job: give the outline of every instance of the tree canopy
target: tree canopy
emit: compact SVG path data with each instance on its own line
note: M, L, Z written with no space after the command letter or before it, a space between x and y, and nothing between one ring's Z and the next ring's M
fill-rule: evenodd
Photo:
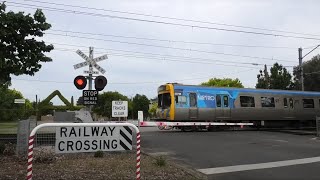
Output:
M133 115L135 119L138 118L138 113L136 112L140 111L143 111L144 117L148 117L149 115L149 106L150 102L148 98L144 95L136 94L135 97L134 97L132 102L133 106L133 110L134 114Z
M111 118L112 116L112 101L116 101L120 100L125 101L129 101L128 97L127 97L123 95L118 92L113 92L109 91L98 95L98 98L97 105L94 106L93 111L94 112L100 115ZM130 114L130 110L129 108L129 112Z
M44 52L49 52L53 49L53 45L46 45L44 41L37 41L36 38L44 36L44 31L48 30L52 26L46 22L46 18L42 11L38 9L32 17L30 14L25 15L24 12L13 13L12 11L6 12L6 6L3 2L0 5L0 61L0 85L4 85L6 86L10 85L11 79L10 75L21 75L23 74L32 75L40 70L41 66L40 62L49 62L53 60L49 57L45 56Z
M244 87L241 82L238 78L234 79L228 78L218 79L220 78L212 78L210 79L206 82L201 83L201 85L205 86L209 86L224 87L235 87L242 88Z
M152 104L149 110L149 114L151 117L155 117L156 116L156 112L158 107L158 103L152 103Z
M303 67L304 77L304 86L306 91L320 91L320 59L319 55L312 57L311 60L303 62L302 67ZM294 83L296 91L301 89L301 83L300 78L301 72L299 67L297 66L298 67L294 67L293 76L294 74Z
M285 90L292 89L293 87L292 79L292 75L288 72L286 68L281 65L277 63L275 63L270 69L270 76L266 65L264 71L260 70L260 72L257 76L257 81L256 88L267 89L281 89Z
M0 88L0 121L11 121L20 119L25 118L29 116L33 113L33 109L32 105L29 100L26 99L26 104L15 104L14 101L16 99L23 99L23 98L22 94L18 91L13 89L13 90L5 88L1 87L3 88Z

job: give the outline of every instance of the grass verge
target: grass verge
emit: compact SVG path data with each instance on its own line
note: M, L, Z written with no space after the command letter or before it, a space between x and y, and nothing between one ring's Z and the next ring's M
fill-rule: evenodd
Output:
M34 174L32 179L37 180L43 179L50 180L54 180L58 179L63 180L79 179L77 180L92 179L98 180L107 179L135 179L136 163L136 157L135 153L123 152L125 153L106 153L102 158L94 158L94 153L70 154L59 156L51 163L34 163L33 170ZM154 162L154 158L146 155L142 155L141 162L141 179L152 180L160 179L171 180L181 179L182 180L196 180L196 177L182 169L168 162L163 166L159 167ZM22 160L14 156L0 156L0 164L7 164L0 169L0 174L3 179L25 179L26 175L26 169L27 167L26 160Z
M17 128L18 122L0 122L0 134L16 134L17 132Z

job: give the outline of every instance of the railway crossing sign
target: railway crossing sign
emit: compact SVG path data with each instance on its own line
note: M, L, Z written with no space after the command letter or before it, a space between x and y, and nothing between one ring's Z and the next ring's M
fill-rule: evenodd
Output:
M84 71L84 73L94 74L98 74L99 72L103 74L106 72L103 68L98 65L97 62L107 59L108 59L108 56L106 55L101 56L93 59L84 54L82 51L78 50L75 52L86 61L85 62L79 63L74 65L74 69L78 69L83 67L88 66L90 65L98 70L98 73L97 71L93 71L93 67L92 69L91 67L89 71Z
M56 134L55 153L66 153L89 152L95 152L100 150L103 151L113 151L132 150L132 130L127 126L117 127L113 126L95 127L82 127L56 127Z

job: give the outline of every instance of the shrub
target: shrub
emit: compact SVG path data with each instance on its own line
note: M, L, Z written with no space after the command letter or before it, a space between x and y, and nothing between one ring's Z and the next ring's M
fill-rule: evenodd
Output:
M56 158L55 154L51 151L45 150L46 149L42 149L38 150L34 157L34 162L37 163L45 163L49 164L54 162L56 159Z
M0 143L0 154L4 154L3 153L5 149L5 143L1 142Z
M3 146L5 147L3 151L2 151L4 155L10 156L15 155L15 145L11 143L8 143Z
M156 157L155 160L155 165L159 166L160 167L166 166L167 163L165 158L162 156L158 156L160 157Z
M99 158L103 157L104 155L103 151L99 150L100 151L96 151L94 154L94 157Z

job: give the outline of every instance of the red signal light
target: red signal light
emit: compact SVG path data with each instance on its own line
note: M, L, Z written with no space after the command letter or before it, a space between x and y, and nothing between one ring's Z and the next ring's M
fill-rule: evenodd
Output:
M78 79L76 82L79 86L83 85L84 81L82 79Z
M77 89L81 90L85 88L87 84L87 80L86 77L82 76L77 76L74 80L74 85L75 85Z

